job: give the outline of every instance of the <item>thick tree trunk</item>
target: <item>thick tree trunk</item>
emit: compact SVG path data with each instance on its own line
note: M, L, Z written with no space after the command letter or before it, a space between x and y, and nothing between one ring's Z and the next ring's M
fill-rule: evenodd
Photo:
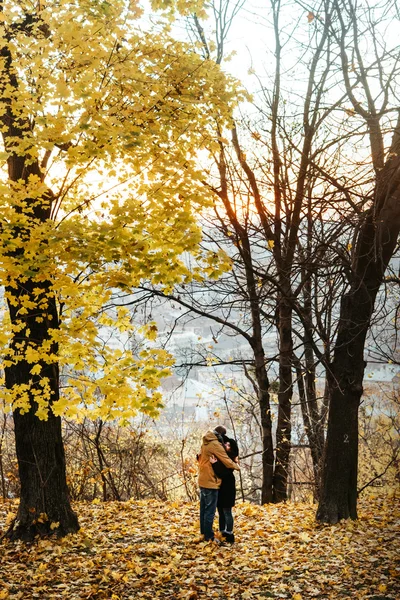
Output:
M13 412L15 431L16 449L21 487L20 502L16 518L6 534L9 539L16 540L31 541L37 536L56 535L60 537L79 529L78 520L70 505L66 479L65 458L62 438L61 419L51 412L51 403L59 399L59 376L58 365L54 358L58 353L57 343L52 342L48 354L54 357L49 361L40 361L41 375L32 375L31 370L33 365L24 359L12 361L5 369L6 387L11 391L21 385L27 387L31 408L26 412L17 406ZM27 347L40 349L43 343L50 339L49 328L58 328L58 318L54 295L46 282L36 283L29 279L19 283L17 288L7 288L9 310L12 323L19 323L19 331L14 336L11 346L11 356L16 356ZM49 408L46 420L40 420L35 414L45 392L41 385L43 380L48 382L50 396L48 400ZM21 316L19 298L28 294L35 308L27 310L27 314ZM46 300L46 309L40 309L40 300ZM37 295L40 285L42 293Z
M335 346L334 357L328 377L328 384L330 388L330 402L327 437L324 458L321 498L317 513L317 519L323 522L335 523L344 518L356 518L358 441L358 409L363 389L362 385L365 367L364 356L365 341L373 312L377 293L383 280L385 271L396 247L400 228L400 161L396 154L390 158L379 176L375 193L374 206L369 212L360 231L356 250L351 291L342 298L338 334Z
M22 416L18 410L14 411L14 417L17 455L21 485L21 494L19 508L15 519L6 535L12 540L32 541L37 536L56 535L60 537L78 530L79 526L77 518L70 505L66 480L65 459L61 431L61 419L50 412L48 421L41 421L36 417L33 408L27 413Z
M371 289L369 294L365 287L358 287L356 291L343 297L342 301L339 331L331 371L327 376L331 394L326 445L323 462L323 476L320 502L316 518L322 522L335 523L342 519L357 519L357 482L358 460L358 410L363 390L362 384L365 366L363 355L366 335L368 330L376 294Z
M358 410L363 390L363 380L365 367L364 348L377 294L386 266L375 252L375 240L376 230L373 216L371 212L367 217L360 234L357 250L357 261L354 266L354 280L350 291L342 297L338 331L333 360L327 380L330 391L330 401L327 436L323 462L323 476L321 488L321 498L317 513L317 519L324 522L335 523L342 519L357 519L358 424Z
M326 446L323 462L323 476L321 490L321 496L317 514L317 520L333 524L346 518L357 519L357 483L358 461L358 409L363 387L357 387L354 382L348 378L346 389L341 389L336 385L332 384L332 393L329 413L328 430ZM343 372L340 376L343 385L344 376Z
M281 297L279 307L279 321L278 325L280 342L279 347L279 368L278 419L276 437L276 445L275 466L273 480L273 502L280 502L287 499L287 484L290 452L291 446L291 404L293 392L292 375L292 357L293 353L292 332L292 310L290 305L286 298Z

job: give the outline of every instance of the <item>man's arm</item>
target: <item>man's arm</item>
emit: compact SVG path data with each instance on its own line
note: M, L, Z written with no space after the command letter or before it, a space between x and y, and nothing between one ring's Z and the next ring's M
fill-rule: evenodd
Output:
M231 469L240 470L240 469L239 465L230 459L225 450L219 442L215 442L212 446L212 453L227 467Z

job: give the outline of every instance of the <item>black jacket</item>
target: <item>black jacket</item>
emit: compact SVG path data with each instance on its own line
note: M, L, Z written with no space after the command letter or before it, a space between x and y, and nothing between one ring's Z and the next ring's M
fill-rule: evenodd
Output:
M221 478L222 480L218 495L218 502L217 506L220 508L230 508L235 505L236 493L236 483L233 469L231 469L223 465L221 461L217 460L217 462L212 464L213 469L217 477ZM229 457L233 460L238 456L237 445L235 440L227 439L231 444L231 449L228 453Z

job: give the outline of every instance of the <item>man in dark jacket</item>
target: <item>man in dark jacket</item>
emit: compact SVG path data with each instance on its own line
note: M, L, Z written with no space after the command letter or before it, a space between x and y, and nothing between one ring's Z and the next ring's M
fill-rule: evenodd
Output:
M201 449L198 456L199 474L198 482L200 489L200 530L204 537L205 541L214 540L213 523L217 506L218 492L222 480L214 472L210 459L213 456L221 461L222 464L231 469L240 470L238 464L232 461L227 454L222 442L222 435L226 433L226 429L220 426L213 431L208 431L203 437Z

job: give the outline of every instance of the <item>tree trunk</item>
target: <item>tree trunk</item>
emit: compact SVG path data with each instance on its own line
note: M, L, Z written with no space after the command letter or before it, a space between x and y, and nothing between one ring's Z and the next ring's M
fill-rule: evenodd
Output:
M276 445L275 466L273 480L273 502L280 502L287 499L287 485L289 460L291 445L291 403L293 391L292 376L292 357L293 353L292 332L292 310L290 305L286 298L281 297L279 307L279 320L278 325L280 342L279 347L279 366L278 419L276 437Z
M298 358L294 355L293 360L296 367L297 381L300 404L304 427L310 449L313 466L314 482L314 491L313 493L314 499L319 499L320 485L320 471L322 459L323 445L316 430L316 424L312 418L309 404L314 401L313 399L309 400L309 388L306 392L306 387L304 383L303 368Z
M260 412L260 416L262 433L262 473L261 504L271 503L273 499L272 491L273 487L273 471L274 459L272 433L272 423L270 406L269 383L264 361L264 353L262 349L257 355L255 352L256 364L256 376L258 387L258 392Z
M304 286L304 315L307 325L305 329L304 346L305 365L306 369L305 375L306 409L309 415L310 427L307 433L309 441L313 464L315 487L315 499L319 499L320 495L321 475L322 460L325 440L324 429L323 409L319 410L317 397L316 384L316 374L315 359L310 332L314 330L312 311L312 300L311 277L308 277Z
M362 391L362 386L358 388L347 376L347 384L346 389L342 391L337 385L333 385L329 414L327 440L323 462L323 475L320 501L317 513L317 520L333 524L343 519L357 519L357 483L358 461L358 409ZM344 373L338 373L343 383Z
M343 519L357 519L357 482L358 460L358 410L363 390L362 384L365 366L363 355L365 340L372 312L376 292L368 294L366 289L363 285L354 292L343 297L341 307L340 323L331 371L327 376L328 383L331 393L326 444L323 462L323 477L321 489L321 498L317 514L317 520L333 524Z
M1 490L2 496L5 500L6 496L6 484L4 472L3 459L3 449L4 439L6 434L7 424L7 415L6 411L3 414L3 421L0 442L0 472Z
M383 280L385 271L395 249L400 229L400 161L396 154L389 159L377 182L373 207L369 211L361 228L356 249L351 291L342 298L339 325L333 360L327 382L331 391L327 437L324 458L321 498L317 513L317 519L323 522L335 523L344 518L357 518L358 411L360 401L363 389L362 385L365 367L364 356L365 341L370 325L377 293Z
M61 419L53 415L51 410L47 421L41 421L34 414L36 408L32 408L28 413L21 415L19 410L14 411L14 418L16 442L16 448L21 486L21 494L19 508L15 519L6 534L9 539L14 540L32 541L37 536L45 536L54 534L61 537L69 533L76 532L79 528L78 520L70 505L66 481L65 460L61 431Z
M332 365L327 370L327 380L331 393L328 422L327 440L325 448L321 498L317 513L317 520L334 524L343 518L357 518L357 480L358 410L361 396L365 364L363 355L366 337L370 326L378 291L384 279L384 274L396 248L400 229L400 111L393 132L391 145L386 150L387 126L385 122L385 135L382 129L381 120L386 111L392 76L385 82L381 79L381 91L374 100L360 50L356 11L353 6L346 16L338 2L335 6L339 31L338 36L343 75L347 94L355 112L363 118L368 130L371 158L375 176L375 187L373 196L369 198L369 209L360 215L355 248L350 273L350 289L341 302L338 331ZM356 100L348 74L349 55L354 56L355 68L363 73L360 82L368 101L367 108ZM376 104L380 96L385 96L385 101L379 109ZM353 40L350 44L346 34L352 32Z
M21 486L20 502L16 518L5 535L12 540L32 541L37 535L42 536L54 534L60 537L79 529L78 520L70 505L66 479L65 459L61 427L61 419L52 413L51 404L59 399L59 369L55 358L58 354L58 346L54 341L50 341L50 328L58 328L59 324L55 298L48 282L35 282L31 279L16 282L17 288L6 288L6 293L11 323L19 325L10 345L10 364L5 367L5 380L7 389L11 391L22 386L26 389L29 397L30 407L27 412L18 405L19 398L17 393L16 404L13 413L17 456ZM50 342L47 356L52 356L51 360L42 360L37 363L41 368L40 375L31 373L32 364L25 360L23 353L27 347L40 350L44 342ZM36 413L42 400L48 403L47 419L39 419ZM28 297L34 307L20 312L23 297ZM45 390L42 386L43 381L47 382L49 389Z
M97 429L96 434L94 439L94 443L99 464L99 470L102 482L102 488L103 502L107 502L107 482L104 471L103 456L101 449L101 445L100 438L103 426L103 421L99 420Z
M102 482L102 487L103 501L105 502L110 499L120 501L120 495L115 483L107 460L102 449L101 434L105 423L100 419L98 423L97 431L94 440L99 466L99 470ZM110 488L110 492L108 491L108 487Z

